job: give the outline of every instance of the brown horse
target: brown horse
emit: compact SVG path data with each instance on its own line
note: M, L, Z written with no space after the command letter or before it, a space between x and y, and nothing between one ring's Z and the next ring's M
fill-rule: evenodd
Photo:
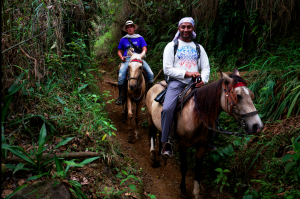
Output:
M138 124L139 122L139 117L142 104L142 100L143 100L145 95L146 87L145 79L142 73L143 69L142 60L146 54L142 53L140 54L132 53L132 50L128 50L128 54L130 58L128 69L127 82L127 89L124 89L123 95L123 99L125 99L123 105L123 112L125 121L126 121L128 117L128 133L127 138L128 136L128 142L132 142L134 137L133 134L132 130L131 121L133 117L132 106L133 102L137 103L136 104L135 131L134 130L136 140L137 139L139 138Z
M200 189L199 185L201 178L202 168L202 164L206 151L206 147L210 138L213 134L213 130L209 130L206 126L214 128L217 119L220 113L224 111L228 113L233 112L233 116L237 119L242 119L246 127L244 130L248 133L255 133L261 131L263 127L263 123L257 113L252 101L254 94L245 86L247 85L244 79L239 76L239 72L235 70L232 75L228 75L221 73L222 78L220 80L213 82L198 89L193 96L186 103L181 112L175 113L174 121L175 125L174 132L174 138L178 140L178 144L181 163L181 172L182 178L180 186L181 192L180 196L185 199L187 196L185 181L185 176L188 169L186 159L188 147L196 147L196 162L193 193L196 199L200 199ZM149 133L150 159L153 165L156 161L154 141L157 133L157 128L161 133L161 117L162 105L161 105L153 99L164 89L161 85L157 84L149 90L146 98L146 102L149 113L148 119L149 125ZM230 90L236 96L232 96L235 103L228 103L228 92L225 92L225 88L231 88ZM159 137L159 153L161 160L162 158L160 153L162 149L160 136ZM238 88L234 86L239 85ZM235 106L230 106L231 104Z

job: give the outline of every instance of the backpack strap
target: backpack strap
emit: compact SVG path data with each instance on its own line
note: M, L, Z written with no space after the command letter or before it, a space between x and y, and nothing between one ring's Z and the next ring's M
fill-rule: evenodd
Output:
M198 60L200 57L201 52L199 44L197 42L193 41L196 46L197 56Z
M139 47L134 45L131 40L130 38L127 38L129 42L132 46L134 49L136 53L140 54L142 51L143 50Z
M174 59L178 48L178 39L177 39L175 40L174 41Z

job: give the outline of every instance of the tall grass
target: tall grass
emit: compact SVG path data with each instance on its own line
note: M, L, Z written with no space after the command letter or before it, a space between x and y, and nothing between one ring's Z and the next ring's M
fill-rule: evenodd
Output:
M250 63L240 68L240 69L248 71L250 84L249 88L257 94L257 101L262 104L262 111L261 109L262 116L273 120L282 119L283 117L298 116L300 108L300 70L300 43L293 41L285 41L285 45L281 44L272 46L273 51L264 51L262 56L254 58Z

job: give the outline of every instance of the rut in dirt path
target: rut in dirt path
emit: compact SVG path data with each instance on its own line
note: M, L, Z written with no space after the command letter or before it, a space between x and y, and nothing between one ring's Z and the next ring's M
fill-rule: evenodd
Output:
M142 126L143 122L146 123L147 119L147 109L141 111L140 118L139 128L140 136L139 140L134 140L134 144L129 144L127 141L127 132L128 123L122 123L122 110L121 106L116 106L113 101L112 103L108 104L106 109L109 114L109 117L117 129L116 138L122 147L122 151L132 158L133 162L137 163L138 167L143 168L143 178L144 190L148 193L154 194L159 199L174 199L179 198L180 192L180 184L181 178L180 167L178 163L174 157L167 159L165 167L160 167L154 168L150 166L150 155L148 143L148 129ZM99 86L101 91L110 91L110 95L112 95L105 100L110 100L118 98L118 89L117 87L105 82L110 81L116 81L106 76L104 77L104 81L99 82ZM190 197L192 198L193 184L193 172L189 170L187 174L186 180L187 190ZM143 104L143 108L147 108L144 102ZM132 109L135 113L135 104Z

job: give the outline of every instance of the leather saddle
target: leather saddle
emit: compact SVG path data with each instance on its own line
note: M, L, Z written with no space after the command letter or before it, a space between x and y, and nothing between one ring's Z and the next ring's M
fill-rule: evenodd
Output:
M196 82L195 84L193 80L190 84L189 84L182 90L177 99L177 106L176 110L182 109L184 105L189 98L193 96L194 92L198 89L196 87L195 89ZM165 84L161 82L157 82L157 84L159 84L164 87L165 87L164 90L163 90L158 94L154 100L162 105L163 105L165 98L165 97L167 90L168 84Z

